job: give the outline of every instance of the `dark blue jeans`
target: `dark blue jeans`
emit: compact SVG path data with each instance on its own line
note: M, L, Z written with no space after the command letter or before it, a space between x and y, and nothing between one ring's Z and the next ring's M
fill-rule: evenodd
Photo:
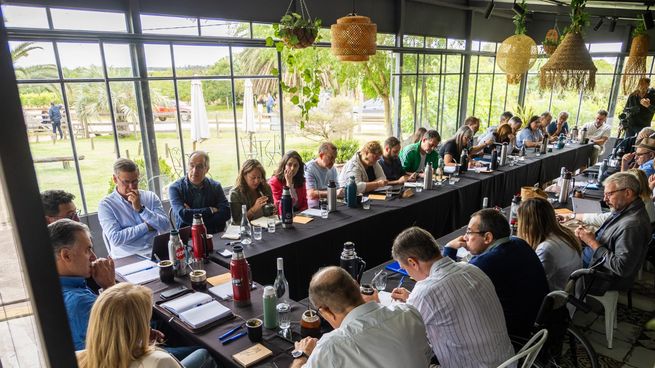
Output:
M57 130L59 131L60 139L63 139L63 133L61 127L61 122L52 122L53 135L54 133L56 136Z

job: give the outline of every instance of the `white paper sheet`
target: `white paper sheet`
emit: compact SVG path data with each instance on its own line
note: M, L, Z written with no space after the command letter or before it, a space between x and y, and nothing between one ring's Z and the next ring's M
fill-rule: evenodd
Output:
M213 300L211 296L207 294L199 292L195 292L162 304L162 308L163 307L175 314L178 315L183 312L212 301Z
M309 208L305 210L300 213L311 217L321 217L321 210L319 209L315 209Z
M225 282L225 283L214 286L208 289L209 292L217 297L222 300L226 300L231 299L233 295L233 291L232 284L231 282Z
M236 240L240 239L240 226L236 225L230 225L226 230L224 234L220 237L223 239Z
M260 226L265 229L268 225L268 220L271 219L275 219L276 221L276 225L281 223L281 220L275 216L271 216L267 217L262 217L252 220L250 224Z
M231 310L216 301L212 300L212 301L192 309L186 311L180 314L180 320L181 320L193 328L200 328L215 321L228 316L231 314Z
M119 267L115 269L116 274L124 277L127 275L148 269L150 268L157 267L156 263L149 260L144 260L138 262Z
M154 268L151 268L123 276L127 282L134 284L144 284L149 282L160 278L159 269L156 265Z

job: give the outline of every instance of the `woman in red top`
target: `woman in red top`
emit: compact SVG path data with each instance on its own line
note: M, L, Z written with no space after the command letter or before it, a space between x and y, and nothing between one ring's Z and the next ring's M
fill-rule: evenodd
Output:
M294 212L299 212L308 208L304 172L304 164L299 154L295 151L288 151L282 158L277 168L269 180L269 184L271 188L275 205L278 209L278 213L281 213L281 199L284 186L289 186L293 204Z

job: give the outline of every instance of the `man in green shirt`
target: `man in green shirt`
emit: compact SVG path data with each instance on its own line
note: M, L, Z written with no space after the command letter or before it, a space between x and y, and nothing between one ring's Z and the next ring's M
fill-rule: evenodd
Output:
M423 136L420 142L406 146L400 152L399 156L404 170L409 173L422 172L427 162L431 162L433 167L438 167L439 155L435 148L438 146L441 140L439 133L435 130L428 130Z

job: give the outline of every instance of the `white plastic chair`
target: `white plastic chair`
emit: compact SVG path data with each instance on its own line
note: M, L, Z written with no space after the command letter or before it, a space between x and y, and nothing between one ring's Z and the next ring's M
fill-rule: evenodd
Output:
M524 359L523 363L520 368L528 368L532 366L547 339L548 333L547 329L542 329L535 334L524 346L517 354L500 365L498 368L504 368L512 366L516 363L521 359Z
M601 296L591 295L587 295L587 297L591 297L599 301L603 305L605 322L605 331L607 343L607 347L612 350L613 344L613 336L614 330L617 325L617 308L618 298L619 294L618 291L607 291Z

